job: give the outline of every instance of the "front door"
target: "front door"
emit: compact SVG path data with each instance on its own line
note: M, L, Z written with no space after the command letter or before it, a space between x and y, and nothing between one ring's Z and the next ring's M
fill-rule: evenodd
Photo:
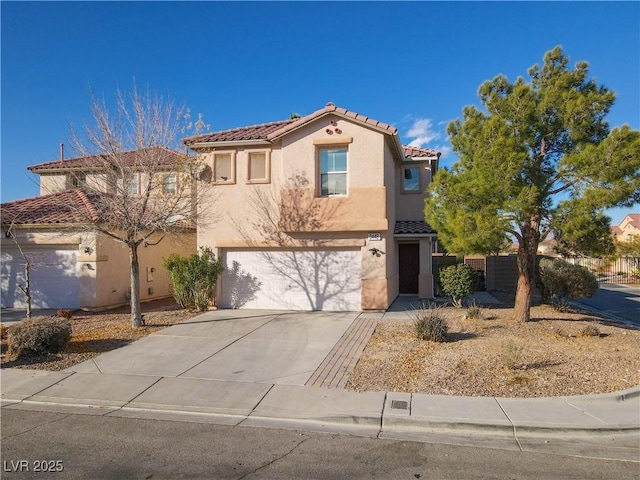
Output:
M398 245L399 251L399 292L402 294L418 294L419 259L419 243L409 244L402 243Z

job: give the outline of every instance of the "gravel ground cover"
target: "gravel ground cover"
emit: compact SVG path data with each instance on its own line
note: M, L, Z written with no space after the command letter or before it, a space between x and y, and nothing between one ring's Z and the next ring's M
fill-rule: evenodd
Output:
M396 391L418 393L475 396L526 397L594 394L621 390L640 385L640 330L614 324L596 316L579 312L559 312L544 304L532 307L532 321L524 324L511 321L512 309L507 300L506 305L482 309L482 319L465 318L466 309L443 308L449 329L446 343L436 343L416 338L410 314L405 320L380 321L345 388L360 391ZM105 312L74 312L72 319L72 340L62 354L12 360L2 357L2 368L18 368L61 370L175 324L199 314L180 309L171 298L144 304L146 326L140 329L131 328L128 306ZM2 340L3 353L7 344Z
M512 320L512 308L482 309L483 319L465 318L465 309L444 308L442 312L449 326L447 341L442 343L419 340L414 333L413 320L380 321L345 388L360 391L395 391L415 393L472 396L527 397L577 395L613 392L637 386L640 382L640 331L608 322L604 319L578 312L559 312L546 305L532 307L532 321L518 324Z

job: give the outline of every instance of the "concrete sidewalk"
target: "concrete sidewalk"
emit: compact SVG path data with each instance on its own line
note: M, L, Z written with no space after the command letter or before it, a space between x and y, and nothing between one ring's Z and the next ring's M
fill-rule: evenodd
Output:
M87 414L319 431L424 442L479 446L520 451L536 451L636 461L640 461L640 388L606 395L524 399L481 397L458 397L390 392L354 392L341 388L379 320L369 314L349 313L222 310L208 313L156 333L136 342L60 372L13 369L1 369L2 408L52 411Z

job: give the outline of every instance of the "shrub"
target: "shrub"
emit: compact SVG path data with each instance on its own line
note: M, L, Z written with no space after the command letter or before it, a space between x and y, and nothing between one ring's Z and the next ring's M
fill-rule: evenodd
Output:
M510 339L502 344L501 348L502 348L500 356L503 363L506 367L512 370L515 370L522 367L523 357L523 346Z
M543 298L555 307L559 309L565 308L572 299L579 298L587 298L593 296L599 288L596 276L586 268L578 265L571 264L559 259L542 259L539 265L540 277L543 288Z
M599 337L601 334L598 328L594 325L587 325L579 332L579 336L582 337Z
M71 336L72 330L71 325L68 319L53 317L35 317L35 318L24 320L10 327L9 328L7 343L8 345L8 355L13 358L34 354L44 354L57 353L63 350L69 341Z
M422 340L427 340L437 342L444 342L446 339L448 331L448 326L446 320L439 307L429 307L427 308L421 308L415 311L416 319L414 323L414 330L418 338Z
M462 299L474 292L477 284L477 272L469 265L463 263L443 268L439 273L439 279L443 292L452 298L453 303L456 308L462 308Z
M63 309L61 309L57 311L56 316L60 318L70 319L72 318L72 314L71 310Z
M465 318L474 319L483 319L485 315L483 315L480 307L476 304L475 299L469 306L465 315Z
M211 248L201 247L200 252L187 257L183 257L177 254L170 255L164 262L164 266L167 270L174 289L174 298L183 308L201 311L206 311L215 294L215 287L218 276L222 273L223 269L221 262L216 260Z

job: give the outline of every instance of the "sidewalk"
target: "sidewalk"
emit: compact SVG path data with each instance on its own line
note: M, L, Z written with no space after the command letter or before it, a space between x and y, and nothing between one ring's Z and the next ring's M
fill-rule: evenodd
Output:
M167 329L127 346L61 372L2 368L0 379L2 408L32 410L316 431L414 441L563 454L634 461L640 461L640 387L622 392L601 395L524 399L481 397L459 397L391 392L355 392L341 389L379 320L402 312L376 314L264 312L235 311L212 312Z

